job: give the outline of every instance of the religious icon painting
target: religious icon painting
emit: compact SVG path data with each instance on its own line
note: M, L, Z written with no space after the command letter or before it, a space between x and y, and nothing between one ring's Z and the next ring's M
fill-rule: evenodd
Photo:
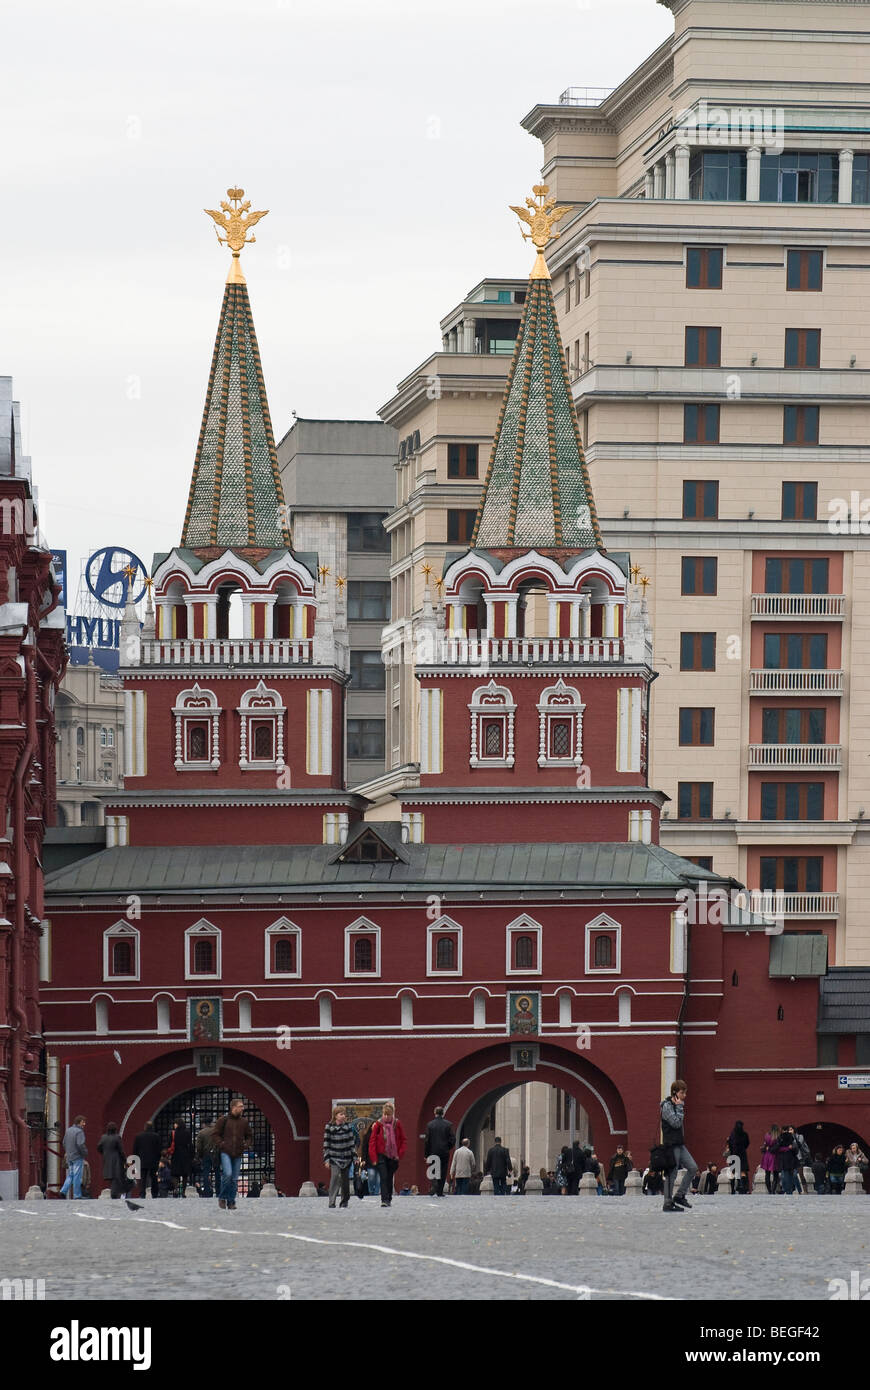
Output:
M217 1042L221 1040L221 1009L222 1001L220 997L188 998L188 1035L190 1041L201 1043Z
M507 1021L510 1036L529 1037L538 1035L540 1031L540 992L523 992L509 992L507 998L508 1016Z
M517 1071L535 1071L539 1058L539 1047L535 1044L522 1044L511 1046L511 1058L513 1069Z

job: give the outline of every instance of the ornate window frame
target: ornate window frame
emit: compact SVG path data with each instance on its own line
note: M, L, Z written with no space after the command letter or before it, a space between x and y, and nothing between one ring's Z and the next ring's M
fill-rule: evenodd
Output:
M381 972L381 928L363 915L344 928L344 967L345 979L379 979ZM353 969L353 943L358 936L372 936L374 940L373 970L364 972Z
M239 766L241 770L266 770L283 771L285 766L284 759L284 719L286 708L278 691L267 688L261 678L256 687L243 693L237 712L240 718L240 749ZM262 759L253 757L253 742L251 738L251 726L253 721L271 722L273 726L273 744L274 758Z
M522 914L507 925L506 930L506 975L511 976L523 976L542 975L542 925L526 914ZM526 935L532 937L534 944L534 965L521 967L514 966L514 936Z
M140 980L141 965L140 956L140 931L126 920L120 920L103 932L103 982L125 981L136 982ZM117 974L112 971L113 943L119 939L128 940L132 946L134 970L128 974Z
M567 685L561 677L556 683L543 689L537 707L539 714L539 746L538 767L561 767L572 766L579 767L583 765L582 742L584 705L576 687ZM573 731L572 750L564 757L553 757L550 751L550 723L555 718L563 719L570 715Z
M221 930L204 917L185 930L185 981L196 981L219 980L221 976L222 962L222 941ZM216 937L215 964L215 972L195 972L193 968L194 962L193 946L198 936Z
M449 916L443 915L427 925L427 966L426 973L428 977L455 977L463 975L462 942L463 935L462 926ZM436 961L437 941L440 936L448 936L455 939L456 950L454 967L449 969L437 968Z
M607 913L601 913L585 925L585 973L590 974L604 974L615 975L621 973L621 925ZM612 935L614 939L614 963L610 966L595 966L594 961L594 937L603 934Z
M475 689L468 707L470 714L470 752L469 763L472 768L483 767L509 768L514 766L514 743L516 704L509 689L491 679L488 683ZM502 757L487 756L482 746L481 731L483 720L489 718L500 719L504 725L502 741Z
M265 934L265 963L264 970L266 979L278 979L301 978L302 972L302 931L300 927L288 919L282 916L267 928ZM294 936L296 943L296 969L292 971L279 971L272 968L273 955L272 950L273 939L286 939Z
M207 766L216 771L220 765L220 720L222 709L215 694L196 683L192 688L180 692L172 710L175 720L175 768L179 771L201 771ZM194 722L207 722L209 735L206 759L192 761L187 759L187 725Z

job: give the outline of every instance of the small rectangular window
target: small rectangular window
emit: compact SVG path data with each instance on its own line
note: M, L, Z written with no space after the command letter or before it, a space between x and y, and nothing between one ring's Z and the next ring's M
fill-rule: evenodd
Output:
M383 760L385 745L385 719L361 719L347 719L347 758L357 760Z
M719 493L719 484L717 480L683 480L682 519L700 520L718 519Z
M687 275L686 284L688 288L711 289L722 289L723 252L721 248L688 247L687 252Z
M447 544L470 544L477 514L476 509L449 509L447 513Z
M684 409L684 443L714 444L719 442L720 416L720 406L716 404L685 404Z
M761 787L761 820L795 821L824 820L824 788L822 783L774 783L762 782Z
M714 746L714 724L715 712L714 708L696 708L684 707L679 710L679 742L681 746Z
M448 478L478 478L478 444L449 443L448 448Z
M712 819L713 795L713 782L700 782L696 783L680 782L678 786L678 819Z
M685 330L685 366L690 367L717 367L721 365L721 329L717 327L707 327L687 326Z
M680 642L680 669L688 671L715 671L715 632L682 632Z
M820 329L794 329L786 328L785 333L785 346L784 365L788 368L818 368L820 364Z
M357 650L350 651L350 664L351 688L361 690L385 690L385 668L381 652L377 650Z
M819 406L806 406L786 405L784 409L783 432L783 444L807 446L817 445L819 441Z
M787 290L802 291L818 291L822 290L823 264L823 252L819 250L787 250Z
M350 580L347 586L348 596L348 621L372 621L385 622L389 619L390 605L390 581L358 581Z
M390 538L383 525L383 521L386 513L366 513L350 512L347 518L347 543L348 551L357 552L372 552L387 553L390 548Z
M782 520L817 520L817 498L818 484L814 482L782 482Z
M712 596L717 595L717 557L681 557L681 591L683 595Z

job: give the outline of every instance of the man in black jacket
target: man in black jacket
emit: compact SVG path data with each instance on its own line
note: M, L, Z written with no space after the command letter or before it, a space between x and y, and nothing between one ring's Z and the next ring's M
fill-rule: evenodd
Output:
M501 1138L496 1136L495 1143L489 1150L485 1158L484 1172L492 1177L494 1195L507 1195L507 1187L506 1180L513 1170L512 1162L508 1149L502 1145Z
M686 1200L686 1193L698 1167L685 1145L684 1134L684 1104L687 1092L686 1081L676 1080L671 1084L670 1093L661 1104L660 1110L663 1146L673 1148L674 1167L666 1172L666 1192L662 1210L671 1212L691 1208L691 1204ZM679 1189L674 1193L673 1188L677 1172L681 1167L685 1170Z
M158 1194L157 1171L161 1154L161 1145L159 1136L155 1132L153 1123L147 1122L144 1130L134 1137L133 1154L139 1157L141 1168L140 1182L141 1186L140 1195L144 1198L150 1185L151 1198L157 1198Z
M437 1107L434 1112L435 1118L427 1125L424 1154L427 1160L438 1159L438 1163L427 1163L427 1168L430 1179L430 1196L442 1197L448 1169L450 1153L456 1142L455 1130L444 1117L444 1107Z

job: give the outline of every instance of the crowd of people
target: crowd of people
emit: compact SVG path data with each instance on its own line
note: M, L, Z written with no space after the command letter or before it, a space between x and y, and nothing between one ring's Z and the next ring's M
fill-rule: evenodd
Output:
M150 1121L134 1139L132 1155L139 1162L131 1167L116 1124L109 1123L97 1146L104 1181L110 1184L111 1197L130 1199L137 1184L140 1197L185 1197L188 1186L203 1198L217 1197L221 1209L235 1210L242 1159L254 1141L242 1097L235 1097L226 1113L203 1125L194 1136L184 1121L176 1121L165 1146ZM381 1207L389 1209L394 1195L420 1195L417 1185L398 1185L397 1172L409 1143L392 1103L384 1103L379 1117L350 1118L346 1106L335 1106L323 1134L322 1159L330 1180L315 1186L331 1207L347 1208L351 1196L379 1198ZM702 1173L684 1143L686 1082L676 1080L660 1106L661 1144L654 1146L642 1171L642 1194L663 1197L663 1211L689 1210L688 1193L709 1196L718 1193L723 1170L729 1174L723 1185L732 1193L749 1193L751 1139L739 1119L724 1144L721 1164L711 1160ZM494 1195L525 1195L531 1171L523 1158L516 1162L498 1136L480 1166L467 1136L458 1141L453 1127L439 1106L427 1127L424 1146L429 1197L477 1195L488 1177ZM868 1175L868 1159L857 1143L835 1145L830 1155L812 1154L805 1138L793 1125L770 1125L760 1145L760 1165L769 1195L807 1193L811 1170L814 1193L836 1195L843 1192L850 1167ZM591 1145L575 1142L562 1147L553 1169L538 1170L544 1195L578 1195L584 1174L592 1175L598 1195L624 1196L627 1178L635 1165L630 1151L621 1143L605 1166ZM59 1195L75 1200L90 1196L92 1183L85 1132L86 1117L78 1115L65 1133L63 1142L67 1172ZM248 1197L259 1195L259 1184L253 1179L246 1184Z

